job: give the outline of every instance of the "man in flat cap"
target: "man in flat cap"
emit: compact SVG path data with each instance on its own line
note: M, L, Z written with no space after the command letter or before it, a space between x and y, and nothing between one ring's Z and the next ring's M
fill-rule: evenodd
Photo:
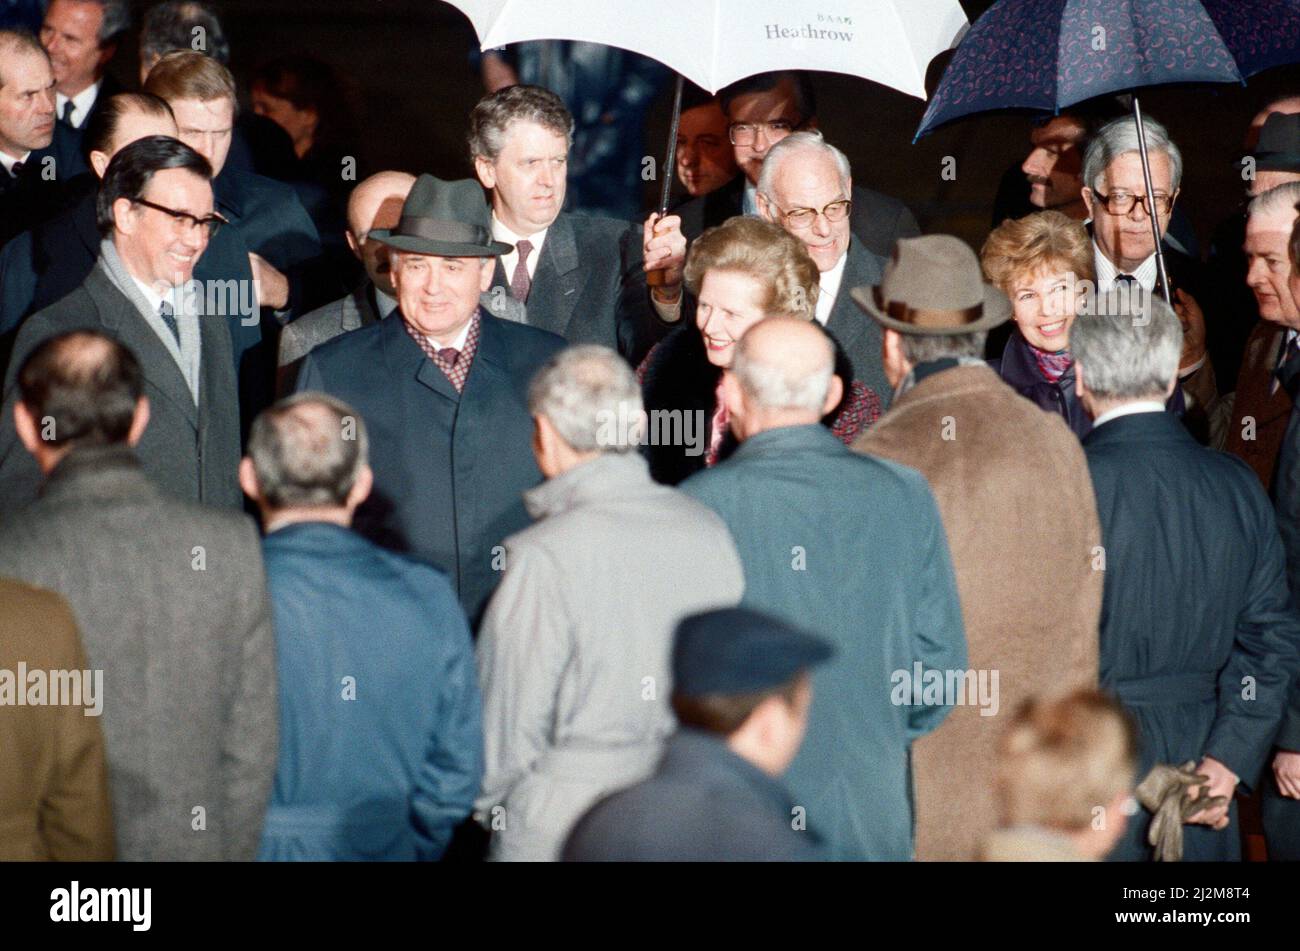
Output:
M530 448L533 425L527 404L527 388L535 372L565 344L561 337L537 328L501 320L480 310L480 296L491 284L495 260L510 247L491 238L489 213L480 186L471 180L445 181L423 174L412 187L397 228L371 231L371 238L388 245L398 308L390 318L358 328L312 351L303 362L297 389L323 391L356 407L370 429L374 490L356 514L356 529L381 544L421 556L448 573L474 626L505 565L502 539L530 524L521 495L542 478Z
M803 626L835 643L838 657L817 672L807 740L790 769L789 782L810 828L825 840L831 859L908 861L913 853L912 785L909 767L910 743L936 728L959 699L954 691L921 688L936 681L952 683L967 664L962 618L948 545L933 495L919 472L896 463L854 454L819 421L841 398L831 339L811 322L781 317L763 319L746 332L721 387L739 447L727 461L689 477L680 487L719 513L731 532L745 571L744 605Z
M738 607L701 613L685 618L677 628L672 660L674 684L672 705L681 727L671 738L654 776L599 802L575 827L562 853L565 861L809 861L823 858L816 834L807 829L804 816L779 779L798 752L807 725L812 696L810 669L833 655L831 644L770 616Z
M915 468L925 476L936 498L952 554L972 669L999 671L999 708L1010 712L1036 691L1097 685L1097 634L1104 574L1092 564L1101 533L1083 449L1059 413L1045 413L1002 380L981 358L989 329L1006 322L1013 308L1003 292L984 283L975 253L956 236L936 235L900 240L879 284L853 289L853 299L883 330L883 367L895 396L891 409L854 444L855 450ZM972 704L955 709L937 730L912 745L918 860L973 860L979 843L997 825L992 776L1002 719Z

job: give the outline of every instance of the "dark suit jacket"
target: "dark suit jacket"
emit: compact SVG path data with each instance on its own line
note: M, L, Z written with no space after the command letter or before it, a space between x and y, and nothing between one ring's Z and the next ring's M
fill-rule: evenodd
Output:
M361 328L318 347L305 358L298 380L298 390L320 390L347 401L362 415L370 434L370 462L376 480L372 495L357 513L356 528L378 543L425 558L448 574L473 625L500 577L501 561L494 549L506 537L531 523L520 494L542 479L531 451L532 422L526 404L527 388L537 369L565 345L563 339L541 330L483 315L478 348L463 393L459 393L410 336L398 312L389 318Z
M1237 458L1199 446L1171 414L1150 412L1120 417L1093 429L1083 443L1096 495L1105 556L1104 596L1100 629L1100 684L1115 693L1137 720L1141 741L1140 777L1156 762L1176 764L1212 755L1237 774L1247 791L1255 785L1281 723L1300 645L1300 617L1289 605L1283 552L1271 506L1255 475ZM1233 860L1240 856L1237 833L1185 826L1185 860ZM1132 859L1150 854L1144 838L1151 815L1145 812L1134 818L1117 855Z
M85 149L85 134L92 120L107 99L127 89L110 74L105 74L98 92L80 127L73 127L56 118L53 141L51 147L58 162L60 180L66 181L91 171Z
M1277 467L1294 402L1283 386L1273 390L1274 373L1285 328L1271 322L1260 320L1249 336L1238 377L1232 416L1228 426L1225 450L1243 459L1256 474L1266 490L1273 490Z
M77 616L90 668L103 670L103 716L119 859L130 861L251 860L255 854L275 766L277 745L276 673L271 615L257 530L247 515L172 499L149 480L130 450L120 447L74 449L49 475L39 499L0 529L0 572L61 593ZM192 827L201 806L203 829Z
M51 215L57 208L63 179L59 173L57 162L46 162L55 156L51 146L31 152L17 178L12 177L0 167L0 245Z
M851 218L851 229L873 253L888 259L898 238L919 236L921 232L913 214L900 200L870 189L856 185L852 189L853 208ZM682 218L682 230L688 241L694 241L705 229L719 225L728 219L743 213L744 174L738 174L730 183L706 195L687 201L672 211Z
M29 318L21 327L5 380L3 417L0 421L0 517L8 516L35 497L40 481L39 469L17 437L12 410L19 397L16 377L24 359L37 345L55 335L75 329L94 329L128 346L142 366L151 419L136 450L147 474L166 492L178 498L234 507L241 507L243 497L236 477L240 457L238 397L231 353L230 335L223 323L200 318L202 348L200 398L197 407L177 363L131 301L115 288L104 269L96 267L78 290Z
M793 829L794 801L781 783L728 749L723 738L685 727L668 740L663 758L652 777L600 801L576 824L564 847L564 861L665 861L669 862L750 861L813 861L824 858L814 832Z
M859 287L878 284L882 279L885 260L854 237L850 242L842 281L826 328L836 340L851 364L851 379L861 380L878 395L883 409L888 407L892 397L892 389L884 372L882 351L883 334L878 322L860 309L851 297L850 290Z
M640 228L627 222L562 212L549 228L535 270L527 303L528 324L562 336L570 343L597 343L617 350L635 366L664 332L663 324L653 316L644 273ZM493 284L509 292L510 279L498 259Z

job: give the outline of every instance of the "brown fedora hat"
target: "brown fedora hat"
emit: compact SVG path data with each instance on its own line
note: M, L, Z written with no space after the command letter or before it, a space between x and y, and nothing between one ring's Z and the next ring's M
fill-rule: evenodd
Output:
M975 254L963 240L949 235L931 235L899 240L884 270L881 283L852 289L851 296L858 306L884 326L902 333L932 335L953 335L983 331L1004 323L1012 314L1011 302L1000 290L985 283Z

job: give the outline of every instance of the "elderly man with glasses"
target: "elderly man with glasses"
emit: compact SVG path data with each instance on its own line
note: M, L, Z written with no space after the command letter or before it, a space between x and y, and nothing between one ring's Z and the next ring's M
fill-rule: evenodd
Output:
M850 378L860 380L879 395L886 406L892 392L882 364L882 336L877 324L863 315L850 298L850 288L880 283L885 260L868 248L852 229L853 187L849 162L842 152L825 141L818 131L792 133L768 150L758 179L757 198L758 214L803 242L820 272L815 318L833 336L853 367Z
M1104 125L1090 143L1084 156L1082 197L1090 217L1097 292L1102 294L1122 284L1131 291L1162 295L1150 218L1154 212L1159 230L1173 307L1184 329L1184 344L1179 370L1180 385L1187 404L1189 426L1202 442L1210 438L1208 417L1218 396L1214 373L1206 356L1206 318L1197 300L1207 300L1198 262L1164 241L1181 185L1182 155L1162 124L1148 117L1143 120L1154 194L1148 196L1140 158L1138 134L1134 120L1126 116Z
M91 328L122 343L138 358L150 400L151 422L136 448L146 474L171 496L205 503L238 507L243 501L236 474L240 456L239 400L231 348L231 334L222 320L200 320L204 298L194 293L193 268L224 219L214 212L210 164L198 153L174 138L156 135L139 139L119 151L106 168L97 201L97 224L102 241L97 265L77 290L27 319L20 328L6 379L4 405L0 417L0 518L34 498L41 472L16 435L13 411L18 395L15 377L26 356L45 340L69 330ZM42 433L43 440L58 440L58 433Z

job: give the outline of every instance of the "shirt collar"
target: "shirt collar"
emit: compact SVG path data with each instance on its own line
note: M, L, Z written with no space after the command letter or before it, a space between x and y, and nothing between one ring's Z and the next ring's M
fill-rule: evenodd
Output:
M742 211L744 215L751 216L758 216L758 210L756 196L756 185L750 182L746 177L745 182L742 203Z
M1104 254L1094 239L1093 244L1094 259L1097 278L1097 290L1103 292L1112 288L1120 271ZM1143 289L1153 293L1157 278L1157 267L1154 252L1131 272L1124 272L1132 275Z
M819 278L820 291L816 308L816 318L824 327L828 321L842 283L847 261L848 252L847 247L845 252L831 269L820 273Z
M81 92L70 98L74 108L72 118L73 126L79 128L83 125L89 110L93 106L103 81L100 80L89 86ZM56 115L61 119L65 103L69 101L69 97L56 92Z
M446 342L441 342L437 340L431 335L425 334L425 337L435 349L444 349L451 348L459 351L463 351L471 328L474 322L472 317L461 329L454 338Z
M1166 408L1162 402L1141 400L1132 402L1106 412L1094 420L1093 426L1094 430L1110 421L1123 416L1154 412L1164 412Z
M535 252L539 251L549 230L549 227L537 232L530 236L519 236L501 222L493 211L492 218L492 235L495 240L515 245L524 240L528 240Z
M2 164L6 173L12 177L13 173L13 166L19 162L26 162L32 153L29 151L20 156L12 156L0 150L0 164Z
M174 316L181 316L181 308L176 306L176 287L168 288L168 293L164 296L159 294L155 286L141 280L133 274L130 274L132 280L143 295L151 310L155 314L159 312L161 303L165 300L172 306Z

